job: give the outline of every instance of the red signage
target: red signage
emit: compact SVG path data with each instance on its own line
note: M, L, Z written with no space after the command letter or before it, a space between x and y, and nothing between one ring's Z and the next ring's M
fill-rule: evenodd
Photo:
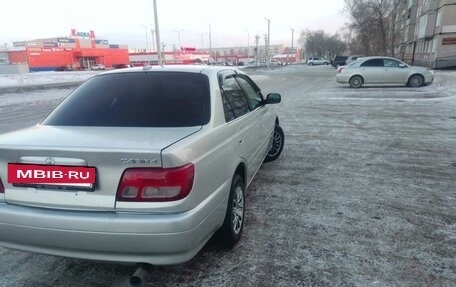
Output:
M95 34L93 30L92 30L88 32L78 32L75 28L71 29L71 37L78 38L86 38L95 39Z

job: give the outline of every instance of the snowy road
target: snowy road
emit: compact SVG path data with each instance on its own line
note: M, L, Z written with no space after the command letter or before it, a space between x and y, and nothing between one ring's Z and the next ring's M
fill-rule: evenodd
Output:
M250 71L264 92L280 92L283 100L277 108L286 137L286 144L281 158L272 163L264 164L249 188L246 199L246 223L242 240L232 252L221 252L211 240L194 259L183 265L168 267L154 267L150 272L150 286L430 286L454 286L456 276L456 72L437 72L434 85L420 88L394 87L368 87L354 90L334 82L335 70L329 67L291 66L270 71ZM134 271L134 267L80 261L14 251L0 248L0 286L118 286ZM31 125L40 121L71 89L29 91L24 93L0 93L0 133Z

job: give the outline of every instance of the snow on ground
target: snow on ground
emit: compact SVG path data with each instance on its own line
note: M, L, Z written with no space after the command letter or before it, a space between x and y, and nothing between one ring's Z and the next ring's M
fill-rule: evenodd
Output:
M24 94L14 93L0 94L0 107L10 106L15 105L27 105L32 106L40 102L46 102L52 100L61 100L70 93L74 89L70 88L65 89L55 89L35 90L28 92L25 96Z
M90 77L101 72L98 71L73 71L71 72L41 72L25 74L0 74L0 88L23 87L37 86L44 85L56 84L71 83L75 83L84 81Z
M335 81L335 68L291 65L278 69L249 71L265 93L278 92L282 94L282 103L273 107L279 115L286 139L282 155L278 160L263 165L249 187L246 197L244 235L238 245L229 252L221 252L213 239L190 262L176 266L158 267L152 266L147 275L147 286L415 286L453 286L456 281L455 262L456 204L454 175L456 170L455 146L456 108L456 72L436 72L436 79L432 85L420 88L398 87L367 87L352 89ZM121 286L134 271L133 267L48 256L0 248L0 286ZM0 133L36 124L72 89L26 89L22 92L0 94ZM402 99L416 99L412 103Z
M94 75L100 73L100 71L73 71L71 72L41 72L25 74L0 74L0 89L5 88L23 87L40 86L77 83L84 81ZM287 74L294 71L299 71L303 69L314 71L316 76L329 70L336 72L336 71L333 67L324 65L319 66L297 65L289 65L287 66L273 66L270 71L266 67L260 68L249 67L244 70L248 73L252 75L252 79L259 82L265 82L269 80L273 74ZM456 71L434 71L436 78L434 84L428 87L429 89L439 93L445 93L449 91L454 95L456 95Z

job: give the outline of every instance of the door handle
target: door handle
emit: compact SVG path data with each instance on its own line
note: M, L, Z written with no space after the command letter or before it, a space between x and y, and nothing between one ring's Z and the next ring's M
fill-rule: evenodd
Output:
M242 145L244 142L244 140L242 139L240 140L239 141L239 145Z

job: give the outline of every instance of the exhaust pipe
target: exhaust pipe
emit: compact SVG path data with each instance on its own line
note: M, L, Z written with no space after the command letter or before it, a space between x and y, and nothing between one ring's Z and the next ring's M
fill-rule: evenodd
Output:
M146 286L146 284L149 278L149 266L146 264L141 264L138 268L130 278L128 282L128 286L135 287L142 287Z

